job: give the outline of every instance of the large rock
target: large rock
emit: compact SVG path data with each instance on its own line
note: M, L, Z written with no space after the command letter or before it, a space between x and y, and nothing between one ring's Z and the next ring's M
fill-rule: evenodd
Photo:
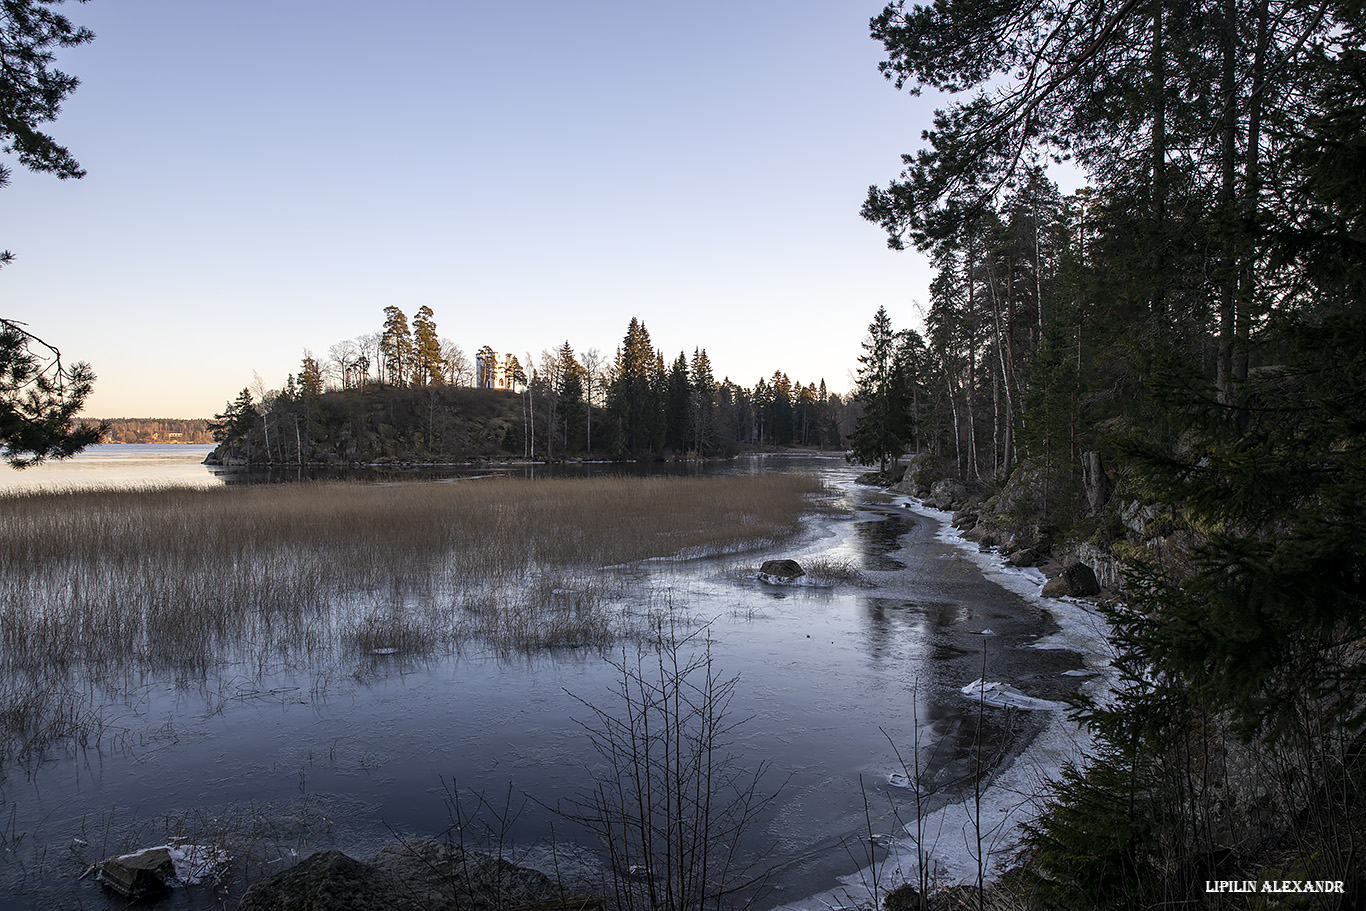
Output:
M1082 454L1082 475L1089 511L1092 515L1098 514L1109 498L1112 489L1112 485L1104 469L1100 453L1095 451L1087 451Z
M294 867L252 884L239 904L239 911L401 911L487 911L491 909L525 906L562 899L561 891L543 873L516 866L510 862L439 841L418 838L387 847L367 864L336 851L317 852Z
M293 867L256 882L247 890L238 906L238 911L378 911L389 908L399 911L416 911L417 906L405 897L406 885L371 864L356 860L338 851L325 851L311 855Z
M135 900L156 895L167 889L175 875L174 863L168 847L161 846L105 859L98 864L98 880L108 888L127 898Z
M928 903L911 884L907 883L890 890L886 894L883 898L882 904L885 911L927 911Z
M923 500L925 506L942 510L953 510L965 504L968 496L967 488L958 480L950 478L937 481L930 487L930 496Z
M922 498L929 496L932 484L944 477L942 460L937 457L925 454L912 456L908 463L904 478L891 488L893 492L907 494Z
M1089 597L1100 593L1101 589L1094 573L1090 567L1080 562L1075 562L1070 564L1056 577L1048 581L1044 586L1041 593L1045 597Z
M762 563L757 577L760 581L772 583L787 583L806 575L804 570L797 561L788 559L780 560L767 560Z
M406 893L420 908L459 911L482 911L486 909L518 907L560 898L559 891L552 881L541 872L520 867L506 860L431 839L412 839L383 849L372 861L376 867L405 883Z

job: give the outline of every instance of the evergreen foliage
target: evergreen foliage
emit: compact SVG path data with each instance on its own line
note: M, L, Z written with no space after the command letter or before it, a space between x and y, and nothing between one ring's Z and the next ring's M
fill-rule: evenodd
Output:
M862 464L879 463L879 471L886 472L888 460L897 458L904 449L907 438L907 419L904 397L904 372L899 357L899 341L885 308L880 307L874 317L862 346L865 353L859 356L860 367L856 380L855 396L862 406L863 412L850 438L852 459Z
M1128 517L1129 605L1112 614L1122 680L1113 704L1085 711L1099 744L1090 764L1063 777L1028 842L1032 869L1051 900L1061 907L1184 907L1206 903L1204 879L1251 879L1260 871L1306 864L1315 877L1362 881L1355 868L1363 827L1366 678L1364 569L1366 565L1366 354L1366 144L1360 124L1366 105L1366 16L1360 3L1248 0L1011 4L947 0L928 6L888 5L871 26L888 51L882 70L898 87L956 92L896 181L868 192L862 214L886 229L890 246L917 245L936 266L918 375L927 400L914 406L925 448L956 459L962 478L1002 478L1024 464L1060 492L1080 491L1080 462L1086 452L1103 451L1120 485L1110 522ZM1063 199L1040 170L1051 158L1076 160L1093 185Z
M75 419L92 389L95 376L88 365L82 362L64 368L59 350L34 336L13 320L0 319L0 451L12 467L22 468L53 458L65 458L100 440L106 426L77 423Z
M424 304L417 312L413 320L412 345L413 369L411 375L412 384L417 386L440 385L445 382L445 360L440 339L437 332L433 310Z
M73 25L70 20L49 8L62 0L6 0L0 7L0 59L5 60L0 72L0 151L14 155L22 165L32 171L51 173L62 179L79 178L86 174L69 151L39 128L57 117L62 103L79 85L78 79L55 68L56 50L80 46L94 39L90 29ZM9 182L10 169L0 163L0 188ZM9 261L10 254L0 254L0 262Z
M426 307L418 311L406 382L397 381L405 316L397 307L386 307L385 331L332 346L327 368L305 350L298 377L289 376L282 389L271 390L258 380L210 423L220 446L214 458L264 464L328 464L375 460L438 461L517 457L556 460L605 455L616 458L711 457L765 444L839 447L849 414L844 401L821 386L796 384L775 370L772 386L762 378L751 392L725 379L717 383L705 349L696 348L690 361L682 352L668 368L640 319L631 319L624 344L610 366L594 348L578 356L568 340L524 368L518 357L497 354L488 344L478 349L475 387L454 383L455 371L421 362L419 337L435 337L434 314ZM471 417L488 409L470 407L476 390L512 406L515 416L499 410L492 426ZM378 383L367 381L363 351L369 350L386 363ZM449 365L459 349L443 341L441 365Z
M56 51L85 44L95 37L90 30L75 25L49 7L62 0L4 0L0 7L0 147L30 171L55 174L60 179L81 178L85 173L71 153L40 128L58 116L62 102L78 87L78 79L55 68ZM14 468L22 468L52 458L63 459L100 440L105 426L75 423L75 418L92 390L95 377L89 365L82 362L63 368L59 349L33 335L17 320L0 319L0 453ZM0 189L9 183L10 168L0 162ZM0 249L0 268L14 261L12 252Z
M412 336L406 316L400 308L391 305L384 309L385 319L383 329L379 342L379 347L384 375L383 379L392 385L403 386L413 375L414 352Z

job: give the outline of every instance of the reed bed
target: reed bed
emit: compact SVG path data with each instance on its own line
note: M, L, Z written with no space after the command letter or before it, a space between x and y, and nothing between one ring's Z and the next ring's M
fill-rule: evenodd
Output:
M356 653L422 653L479 642L500 651L605 645L627 632L626 598L641 560L725 553L771 542L792 533L820 490L819 480L803 474L753 477L518 480L380 485L325 483L279 486L28 493L0 499L0 761L55 739L78 739L95 729L94 684L153 672L189 682L225 665L317 667Z

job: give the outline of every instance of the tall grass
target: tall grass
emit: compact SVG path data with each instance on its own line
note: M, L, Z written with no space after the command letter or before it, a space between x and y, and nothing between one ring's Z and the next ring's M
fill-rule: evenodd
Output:
M630 565L646 559L729 552L791 534L820 482L802 474L751 477L570 479L530 482L515 479L391 485L320 483L284 486L29 493L0 499L0 759L92 727L96 684L113 690L128 674L169 673L190 681L230 662L308 667L351 653L421 652L479 641L497 650L606 645L625 631L619 603L628 590Z

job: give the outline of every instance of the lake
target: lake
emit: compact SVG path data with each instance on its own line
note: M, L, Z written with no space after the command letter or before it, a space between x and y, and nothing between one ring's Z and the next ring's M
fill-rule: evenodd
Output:
M0 462L0 494L39 489L51 490L102 487L131 488L154 485L171 485L205 487L223 483L219 476L201 463L214 447L208 445L138 444L97 444L66 460L51 460L19 471Z
M708 466L720 472L800 471L817 473L840 494L843 512L809 517L799 535L780 547L718 557L641 563L623 605L665 602L702 624L718 676L738 676L730 709L737 724L726 748L743 770L767 769L760 784L775 794L740 849L772 870L759 907L825 908L833 900L859 900L876 879L913 878L913 850L905 826L916 818L915 764L919 761L920 831L937 878L947 882L974 877L976 860L964 846L967 827L984 834L988 868L1005 863L1016 825L1029 816L1039 779L1085 747L1061 709L1071 692L1104 682L1103 626L1078 605L1039 600L1037 572L1011 571L954 538L943 514L910 508L908 499L853 483L856 471L837 458L769 455ZM518 657L468 650L419 655L301 649L222 657L208 672L130 666L80 683L99 707L102 733L95 743L0 769L0 907L124 907L81 873L99 857L178 839L193 844L223 844L249 858L248 876L273 871L312 851L335 847L363 857L401 836L460 834L472 844L502 844L513 858L588 880L602 868L602 849L558 807L590 790L603 767L586 730L593 705L611 712L621 650L563 649ZM198 462L207 447L103 447L71 463L43 469L70 482L102 475L115 484L224 483ZM848 561L861 569L867 584L774 587L753 577L761 559ZM157 907L208 908L234 902L243 888L241 873L232 884L179 889ZM966 799L979 772L990 786L980 815L969 814Z

